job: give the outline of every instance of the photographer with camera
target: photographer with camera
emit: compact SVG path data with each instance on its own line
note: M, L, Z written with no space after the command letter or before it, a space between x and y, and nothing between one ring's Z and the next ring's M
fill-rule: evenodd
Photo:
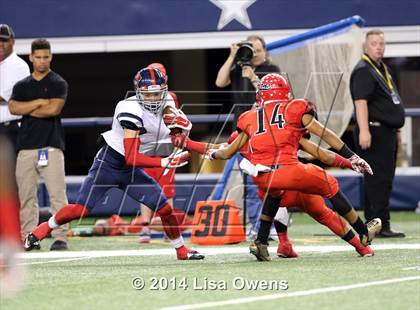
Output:
M225 87L231 84L231 88L234 92L233 102L235 103L234 112L236 118L245 111L250 109L255 100L255 91L260 78L268 73L280 73L279 67L268 60L268 54L265 41L261 36L253 35L246 38L246 41L238 43L232 44L230 54L226 61L219 70L215 84L221 88Z
M261 36L253 35L247 37L246 41L238 43L232 44L230 54L226 61L219 70L215 84L219 87L225 87L231 85L231 90L234 91L233 96L233 110L235 118L234 124L236 124L238 117L244 112L250 109L254 103L256 98L256 92L260 78L269 73L280 73L279 67L271 63L268 59L268 54L265 41ZM257 232L259 225L259 216L262 207L255 186L251 177L245 174L243 176L243 183L245 184L244 205L247 211L249 220L252 225L252 230ZM255 233L251 231L248 237L252 240Z

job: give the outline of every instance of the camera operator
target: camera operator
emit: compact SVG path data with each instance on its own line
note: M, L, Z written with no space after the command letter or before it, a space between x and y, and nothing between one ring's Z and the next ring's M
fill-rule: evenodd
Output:
M268 53L266 49L266 44L264 40L261 36L254 35L247 37L246 41L238 43L232 44L230 54L226 61L219 70L215 84L219 87L225 87L231 84L231 88L234 93L233 101L235 105L234 113L236 118L245 111L250 109L255 100L255 92L259 79L267 73L280 73L279 67L271 63L268 58Z
M235 125L239 116L244 112L250 109L255 102L257 86L260 78L269 73L280 73L279 67L271 63L268 59L265 40L260 36L253 35L248 37L245 42L236 43L231 45L230 55L219 70L215 84L219 87L225 87L231 84L231 90L234 91L233 96L234 109L233 110L235 118L234 123ZM258 197L255 184L250 176L243 174L244 194L244 206L253 230L258 231L259 219L258 221L262 206ZM252 240L254 238L252 230L248 237Z

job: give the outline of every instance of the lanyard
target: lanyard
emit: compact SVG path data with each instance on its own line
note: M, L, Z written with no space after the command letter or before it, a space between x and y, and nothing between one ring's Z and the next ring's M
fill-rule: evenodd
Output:
M366 55L364 54L362 57L362 59L370 64L377 73L385 82L392 94L393 90L393 88L392 79L389 73L386 65L382 62L385 72L385 77L382 73L373 63L370 58Z

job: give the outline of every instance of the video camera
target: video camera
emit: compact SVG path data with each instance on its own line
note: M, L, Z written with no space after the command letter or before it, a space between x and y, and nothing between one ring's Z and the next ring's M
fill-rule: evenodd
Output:
M251 43L247 41L237 43L238 47L239 45L235 58L237 65L244 66L250 66L251 64L251 60L255 55L255 51Z

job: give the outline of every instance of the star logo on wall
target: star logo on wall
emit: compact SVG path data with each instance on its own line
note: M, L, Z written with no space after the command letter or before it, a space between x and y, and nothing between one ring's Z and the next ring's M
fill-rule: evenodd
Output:
M251 5L258 0L208 0L214 5L221 9L221 13L217 27L218 31L222 29L233 20L236 20L248 29L252 29L252 25L248 15L247 10Z

